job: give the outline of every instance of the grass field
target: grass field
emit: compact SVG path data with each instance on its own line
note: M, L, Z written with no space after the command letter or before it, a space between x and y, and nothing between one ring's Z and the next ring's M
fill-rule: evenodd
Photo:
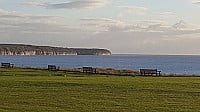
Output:
M92 75L77 74L73 73L57 72L51 72L43 70L19 69L4 69L0 68L0 111L3 112L135 112L133 111L145 112L200 112L200 77L144 77L118 76Z

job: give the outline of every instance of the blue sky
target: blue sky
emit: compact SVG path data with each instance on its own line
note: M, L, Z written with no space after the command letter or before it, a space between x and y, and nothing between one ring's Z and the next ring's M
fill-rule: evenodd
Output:
M113 53L148 54L200 54L200 44L198 43L200 40L200 18L199 14L200 8L200 0L166 0L168 1L160 0L56 0L0 0L0 44L9 43L29 44L40 45L45 45L67 47L105 48L109 48Z

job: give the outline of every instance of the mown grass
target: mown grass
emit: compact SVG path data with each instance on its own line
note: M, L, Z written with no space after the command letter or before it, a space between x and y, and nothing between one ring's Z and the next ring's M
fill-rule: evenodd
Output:
M0 111L3 112L72 112L132 112L136 111L143 112L196 112L200 111L200 77L140 77L118 76L90 75L67 73L61 71L59 72L51 72L44 70L20 69L4 69L0 68Z

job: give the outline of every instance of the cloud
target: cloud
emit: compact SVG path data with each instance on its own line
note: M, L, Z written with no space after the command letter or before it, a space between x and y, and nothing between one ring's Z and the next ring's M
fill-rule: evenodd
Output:
M160 28L165 26L162 24L166 23L164 21L156 20L136 21L138 22L132 23L124 21L117 20L108 18L82 18L84 19L80 19L84 24L85 27L90 27L92 32L92 30L96 30L98 32L145 32L154 30L156 32L160 32L161 29ZM158 27L159 25L159 27L156 31L156 26Z
M5 32L9 33L9 31L23 32L48 33L56 33L61 32L59 33L68 32L89 32L93 34L97 33L110 32L138 32L143 33L148 32L161 33L164 35L175 35L188 34L199 33L199 29L191 26L183 21L182 20L172 25L170 25L163 21L157 20L138 21L134 23L107 18L84 18L80 19L80 24L70 26L66 23L61 21L66 18L64 18L57 16L38 15L26 14L8 11L0 9L0 21L1 27L0 25L1 32Z
M38 15L28 14L22 13L18 13L13 11L12 13L12 11L8 11L0 9L0 19L1 23L3 21L10 21L8 20L12 21L10 20L14 21L12 23L16 21L16 25L18 23L27 23L31 22L40 23L52 23L50 24L56 23L56 19L58 21L60 19L61 19L63 18L58 16L54 16Z
M120 8L126 9L126 10L131 12L138 11L147 11L149 9L145 7L133 6L117 6Z
M156 33L160 34L164 36L174 36L179 35L192 34L196 34L200 33L200 28L194 26L187 23L182 20L180 20L180 21L174 24L170 25L163 22L150 24L145 26L144 25L142 30L141 28L141 32L149 32Z
M85 18L80 20L85 23L85 25L84 27L88 29L91 29L91 31L100 33L107 32L123 32L142 33L156 33L164 36L175 35L173 36L178 35L191 34L200 33L200 28L197 28L189 24L188 24L182 20L174 24L170 25L163 21L155 20L139 21L135 23L131 23L123 21L116 20L107 18Z
M124 10L125 12L124 13L132 14L137 15L145 15L148 10L149 9L145 7L133 6L118 6L118 8L120 8Z
M200 0L193 0L192 3L198 5L200 5Z
M182 29L187 28L187 24L182 20L180 20L180 21L172 26L173 28L178 29Z
M168 15L166 16L171 15L175 15L175 13L173 12L163 12L159 14L162 15Z
M177 15L173 12L168 12L170 11L166 12L163 12L159 14L161 18L168 19L169 18L176 17L177 19Z
M91 28L87 28L92 30L90 31L94 30L99 33L102 32L121 32L125 31L129 29L132 29L133 27L137 27L133 25L126 22L112 19L106 18L82 18L84 19L79 19L85 24L83 25Z
M4 14L9 12L8 11L1 9L0 10L0 14Z
M76 30L70 27L71 26L63 25L62 21L61 23L60 21L65 18L63 18L58 16L35 15L20 13L8 11L0 9L0 24L1 24L0 28L0 32L5 34L16 33L16 32L21 33L28 33L32 32L39 33L54 33L70 31ZM71 30L72 29L74 30Z
M76 25L70 26L65 22L60 22L60 19L65 19L69 21L65 18L55 16L27 14L8 11L0 9L0 31L1 35L0 39L0 43L21 43L30 44L49 45L69 47L89 47L108 48L115 53L147 53L156 54L185 53L183 52L192 53L196 53L192 51L189 52L190 48L195 50L200 53L199 46L198 42L200 41L199 37L200 33L200 28L194 27L188 23L182 20L177 22L178 23L170 24L166 21L156 20L150 20L130 22L128 21L121 21L116 19L108 18L94 18L86 17L81 19Z
M162 49L169 53L170 50L166 49L167 48L167 44L165 44L165 40L168 44L171 42L173 43L172 47L181 45L178 42L183 39L188 40L193 39L191 35L192 35L195 36L199 35L200 33L200 29L188 29L184 27L185 28L173 28L173 26L177 24L176 22L174 25L169 25L169 26L161 24L162 22L161 23L153 24L145 26L129 25L124 27L112 26L110 26L115 28L116 29L120 29L114 31L112 30L104 32L98 33L97 33L95 37L98 37L98 38L94 38L99 41L97 42L106 41L114 43L122 43L119 45L111 45L109 44L105 46L108 46L112 49L119 48L115 51L120 50L126 52L134 52L141 53L140 51L148 53L156 53L157 50L156 49L160 49L159 52L163 51ZM128 51L134 46L135 50L136 49L140 48L140 50L133 51ZM145 47L151 49L145 50ZM172 48L172 50L176 50L173 48ZM155 23L156 23L156 21L152 22ZM190 35L190 36L187 37L187 35ZM102 38L104 39L101 40L101 38ZM183 42L186 43L186 42L187 41ZM104 46L105 44L105 43L103 44ZM126 49L129 48L129 50ZM176 52L174 51L173 51L174 53ZM187 38L185 39L186 36ZM100 40L98 39L99 38L100 38ZM165 46L162 45L164 44Z
M71 1L63 3L40 3L32 2L26 3L27 5L38 6L51 9L74 9L89 8L96 8L103 7L112 0L77 0L75 1Z

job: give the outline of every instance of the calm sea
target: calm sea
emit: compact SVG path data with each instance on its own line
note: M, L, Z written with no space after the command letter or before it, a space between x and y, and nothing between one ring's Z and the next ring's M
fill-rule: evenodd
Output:
M155 68L160 70L165 73L189 74L200 74L200 56L196 56L174 55L114 55L110 56L0 56L0 62L6 62L13 63L17 66L39 67L45 67L49 64L57 65L58 66L68 68L74 68L86 66L99 67L104 68L108 68L125 69L138 70L141 68Z

